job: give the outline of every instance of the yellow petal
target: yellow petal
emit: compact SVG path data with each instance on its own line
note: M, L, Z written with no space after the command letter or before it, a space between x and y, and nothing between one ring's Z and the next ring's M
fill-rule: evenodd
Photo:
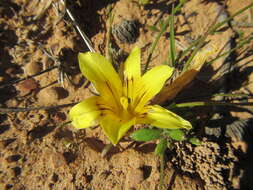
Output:
M135 103L139 104L137 105L136 106L136 111L139 112L147 102L153 98L162 88L166 80L171 76L173 72L173 68L165 65L161 65L153 68L146 73L145 73L141 79L139 84L138 85L138 96Z
M176 114L160 106L156 105L152 106L148 106L149 110L144 118L139 121L146 124L149 124L155 126L159 128L176 129L180 128L191 129L192 127L191 123L186 120L185 120Z
M88 52L86 53L79 53L78 57L79 63L80 68L84 76L93 83L96 89L105 100L107 101L116 103L122 95L122 84L118 74L117 73L110 62L104 57L101 55L97 53Z
M141 75L141 64L140 49L136 47L131 52L124 64L124 81L123 90L124 96L129 100L130 106L134 100L136 96L136 89L137 81L140 79Z
M140 77L141 75L141 60L140 49L136 47L131 51L131 52L128 57L124 64L124 73L125 77L129 78L133 78Z
M97 98L99 97L93 96L95 97L91 97L79 103L73 107L71 109L69 113L69 117L72 122L73 126L78 129L85 128L92 126L94 126L98 124L97 120L101 113L101 112L97 106Z
M112 143L114 145L116 145L118 142L127 132L135 123L135 118L132 119L128 121L123 122L118 118L114 117L111 115L106 115L101 119L100 123L103 130L106 135Z

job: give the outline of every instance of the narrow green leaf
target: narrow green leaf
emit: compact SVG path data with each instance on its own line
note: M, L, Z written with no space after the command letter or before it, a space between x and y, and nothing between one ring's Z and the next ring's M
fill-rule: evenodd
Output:
M244 31L238 30L237 31L239 38L239 40L243 40L244 39L244 35L245 35Z
M169 17L164 21L162 18L159 22L160 31L159 32L155 38L154 42L153 42L151 47L150 50L146 64L144 69L144 73L146 72L149 67L149 64L151 60L153 53L157 44L158 44L159 40L164 33L165 33L167 28L169 25L169 21L170 17ZM175 8L173 11L174 16L179 10L180 10L183 5L183 4L185 1L186 0L182 0Z
M190 143L198 146L199 144L200 146L202 142L197 138L195 137L193 137L189 139L189 141Z
M168 130L168 134L170 138L171 137L173 140L180 141L181 141L185 139L185 134L182 130L178 129L174 129L176 130Z
M174 6L172 9L172 15L170 17L170 52L169 56L171 57L169 57L171 60L172 66L175 66L176 53L175 42L174 26Z
M201 101L197 102L188 102L177 104L176 104L172 106L171 107L175 109L178 108L188 108L204 106L231 106L236 107L249 105L253 105L252 103L232 103L224 102L212 101L208 101L204 102Z
M226 55L230 54L230 53L235 51L235 50L239 49L245 45L249 43L253 40L253 38L251 35L250 37L242 40L238 42L237 46L219 55L215 58L207 63L207 65L209 65L216 61L218 59Z
M162 134L163 130L157 129L142 129L138 130L131 134L130 136L133 140L138 141L143 141L145 142L157 139L161 137L161 132Z
M161 30L162 29L163 29L165 24L163 19L161 19L158 24Z
M161 156L163 155L167 147L167 141L164 137L163 139L161 139L159 143L156 145L155 152L156 155Z
M252 7L253 7L253 3L252 3L247 6L241 9L223 21L215 24L208 29L203 36L196 40L185 50L183 52L181 56L182 57L184 57L188 52L192 50L193 47L195 47L194 51L191 54L187 61L184 65L183 71L186 71L194 57L200 49L205 43L206 38L211 34L212 34L225 24L231 20L236 16L242 13L248 9ZM215 60L217 59L216 57Z
M154 32L159 32L160 31L156 26L152 25L153 26L147 26L149 30L153 31Z
M157 33L157 36L156 36L154 41L151 46L149 56L148 54L148 58L144 69L144 73L146 72L149 67L149 64L151 60L153 53L159 41L159 40L161 37L165 32L169 24L169 16L164 23L163 19L161 19L159 23L160 29L159 33Z
M150 3L149 2L149 0L139 0L139 3L143 5Z

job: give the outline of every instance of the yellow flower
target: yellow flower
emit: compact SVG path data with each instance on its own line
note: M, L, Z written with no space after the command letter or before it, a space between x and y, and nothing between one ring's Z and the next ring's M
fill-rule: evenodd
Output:
M84 53L80 53L78 56L79 64L81 71L86 78L91 81L98 92L100 96L94 96L84 100L71 108L69 115L73 125L78 129L85 128L99 124L106 135L115 146L118 142L134 124L149 124L160 128L173 129L182 128L191 129L191 124L190 123L174 113L158 105L148 105L149 101L161 90L165 82L172 74L174 68L164 65L158 66L153 68L141 76L141 67L140 48L134 48L127 59L124 64L124 71L122 77L117 73L110 62L106 58L99 54L90 52Z

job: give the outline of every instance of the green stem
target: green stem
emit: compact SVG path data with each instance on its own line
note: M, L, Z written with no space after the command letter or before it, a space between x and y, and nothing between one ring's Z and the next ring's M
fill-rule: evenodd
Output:
M248 106L253 105L253 103L234 103L218 102L213 102L215 101L211 102L212 101L206 102L202 101L198 101L196 102L189 102L177 104L174 104L173 107L178 108L190 107L205 106Z

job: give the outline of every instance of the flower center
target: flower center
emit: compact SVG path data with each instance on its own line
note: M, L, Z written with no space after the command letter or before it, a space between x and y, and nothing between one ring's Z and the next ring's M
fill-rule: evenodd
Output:
M132 117L137 117L137 115L134 111L130 105L130 103L129 98L128 98L124 96L123 95L120 99L120 103L122 107L121 110L119 117L123 119L121 120L128 120L134 118Z

